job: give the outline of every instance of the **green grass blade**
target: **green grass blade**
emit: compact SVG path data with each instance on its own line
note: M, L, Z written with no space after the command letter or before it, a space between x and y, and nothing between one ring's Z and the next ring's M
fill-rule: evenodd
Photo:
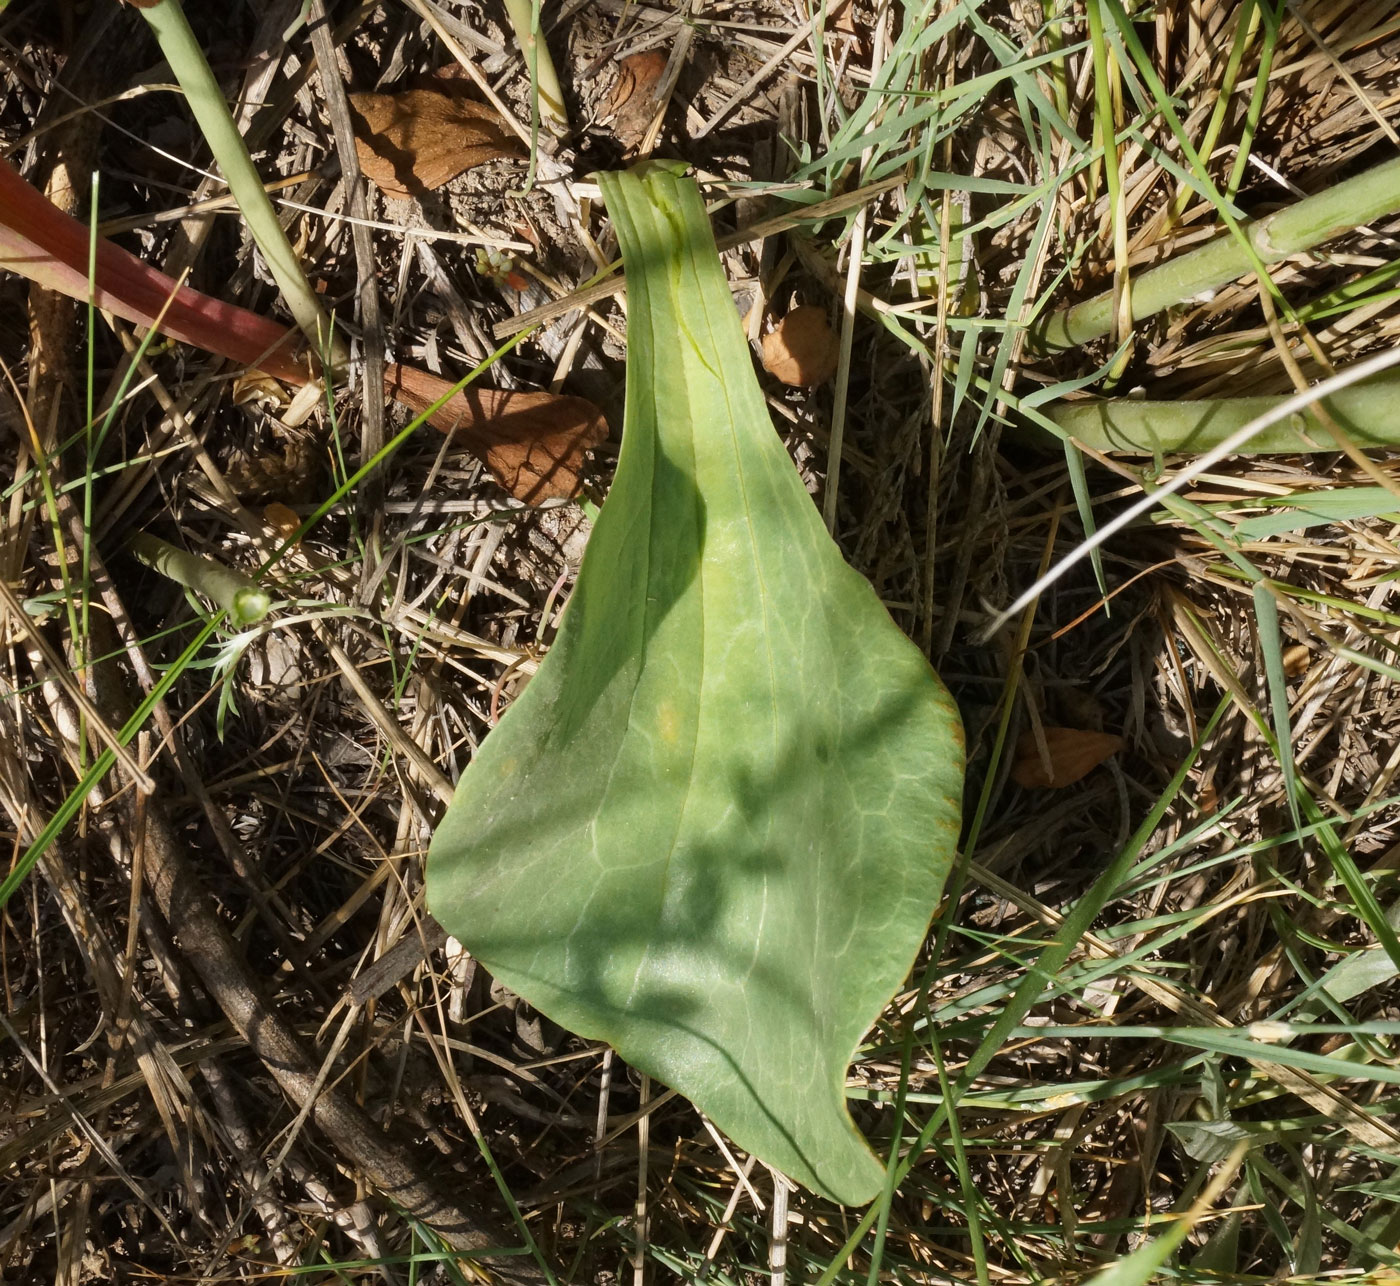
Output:
M1301 499L1286 497L1276 502L1265 500L1260 503L1270 506L1270 512L1238 522L1235 529L1240 540L1261 540L1270 536L1304 530L1316 526L1333 524L1386 515L1394 518L1400 510L1400 501L1393 492L1381 487L1348 487L1325 491L1305 493ZM1286 506L1280 513L1278 506Z

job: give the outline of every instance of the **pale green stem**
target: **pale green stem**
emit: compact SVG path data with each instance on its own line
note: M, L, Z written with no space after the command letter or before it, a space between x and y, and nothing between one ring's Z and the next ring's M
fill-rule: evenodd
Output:
M1287 399L1281 397L1257 396L1207 400L1148 401L1131 399L1055 403L1047 409L1051 419L1068 435L1096 451L1158 455L1207 452L1232 434ZM1322 400L1323 407L1355 445L1363 448L1400 447L1400 422L1395 413L1400 401L1400 374L1389 373L1355 384ZM1247 444L1248 453L1303 453L1338 450L1331 433L1312 412L1294 415L1257 433Z
M130 550L142 562L171 580L206 597L227 612L230 623L239 628L260 622L271 608L271 597L267 590L249 577L210 558L183 550L147 533L138 533L131 541Z
M1134 322L1215 290L1253 271L1251 252L1264 264L1276 262L1400 209L1400 159L1394 159L1261 219L1240 225L1247 245L1231 233L1133 278L1132 309ZM1113 315L1113 293L1108 292L1054 314L1031 332L1041 348L1055 350L1074 347L1109 333Z
M503 0L505 10L525 59L534 92L537 97L540 117L550 133L558 138L568 132L569 126L562 90L548 47L539 29L540 0Z
M298 325L320 356L329 353L332 367L338 370L346 363L346 353L287 238L205 56L189 26L179 0L162 0L139 11L149 24L186 97L191 110L236 201L251 234Z

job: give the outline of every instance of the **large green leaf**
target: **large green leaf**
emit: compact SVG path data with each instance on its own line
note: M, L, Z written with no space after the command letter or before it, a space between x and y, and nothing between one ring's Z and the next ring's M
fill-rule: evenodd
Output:
M426 875L433 914L505 984L576 1034L610 1042L627 1061L683 1093L739 1144L811 1189L849 1205L871 1201L882 1183L881 1167L847 1114L842 1086L854 1049L908 971L927 930L957 843L962 763L961 732L952 702L922 655L894 625L868 583L845 564L773 430L696 186L667 167L654 166L599 177L628 270L628 383L622 456L555 643L533 679L477 753L431 846Z

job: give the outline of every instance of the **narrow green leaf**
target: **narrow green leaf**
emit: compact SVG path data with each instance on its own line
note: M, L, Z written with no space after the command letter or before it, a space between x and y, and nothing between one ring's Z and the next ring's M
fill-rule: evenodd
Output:
M1381 946L1375 946L1354 952L1344 957L1324 974L1317 985L1335 1004L1343 1004L1389 983L1396 975L1396 966ZM1315 1000L1309 1000L1295 1012L1304 1017L1311 1017L1321 1013L1324 1005ZM1395 907L1394 903L1387 917L1393 924Z
M1239 522L1234 530L1242 540L1259 540L1274 535L1304 530L1316 526L1394 514L1400 509L1400 503L1394 493L1380 487L1356 487L1314 492L1295 502L1280 501L1288 507L1281 509L1271 506L1271 511Z
M1303 1218L1295 1236L1293 1248L1293 1274L1305 1278L1314 1278L1320 1271L1322 1264L1322 1214L1317 1191L1309 1172L1309 1167L1303 1159L1300 1148L1295 1144L1286 1149L1294 1163L1301 1199L1298 1203L1303 1211Z
M470 764L428 854L428 898L435 914L501 981L576 1034L610 1042L627 1061L683 1093L739 1144L815 1191L849 1205L873 1200L884 1172L845 1110L844 1075L858 1043L911 966L936 906L957 842L963 748L955 707L924 658L890 620L868 583L845 564L772 428L697 188L669 167L599 176L628 270L628 380L624 438L615 482L595 528L556 642L533 679Z

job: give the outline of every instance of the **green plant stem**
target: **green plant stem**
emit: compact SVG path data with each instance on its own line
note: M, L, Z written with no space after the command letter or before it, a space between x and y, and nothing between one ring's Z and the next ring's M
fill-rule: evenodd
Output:
M504 8L524 57L538 106L539 117L551 134L557 137L568 132L569 126L559 79L547 45L539 28L540 0L503 0Z
M344 367L348 357L286 236L206 58L190 28L179 0L158 0L153 6L140 8L184 92L192 112L239 207L252 236L297 323L318 354L328 354L333 371Z
M209 558L180 549L159 538L143 532L136 535L131 542L131 550L138 559L168 578L210 599L226 612L231 623L238 627L254 624L265 617L271 605L271 597L266 589L247 576Z
M1220 287L1252 271L1251 252L1264 264L1276 262L1400 208L1400 158L1384 163L1262 219L1240 225L1246 243L1230 234L1135 277L1132 300L1133 320L1138 321ZM1057 350L1078 346L1111 331L1114 297L1111 291L1054 314L1032 332L1033 339L1044 349Z
M1055 403L1046 409L1050 418L1069 436L1098 451L1149 454L1196 453L1212 449L1242 427L1286 400L1282 397L1258 396L1207 400L1161 401L1121 399ZM1400 374L1388 373L1357 383L1320 401L1326 413L1334 419L1356 446L1367 448L1400 446L1400 424L1394 413L1400 401ZM1247 449L1251 453L1302 453L1338 450L1331 433L1311 410L1266 428L1251 438Z

